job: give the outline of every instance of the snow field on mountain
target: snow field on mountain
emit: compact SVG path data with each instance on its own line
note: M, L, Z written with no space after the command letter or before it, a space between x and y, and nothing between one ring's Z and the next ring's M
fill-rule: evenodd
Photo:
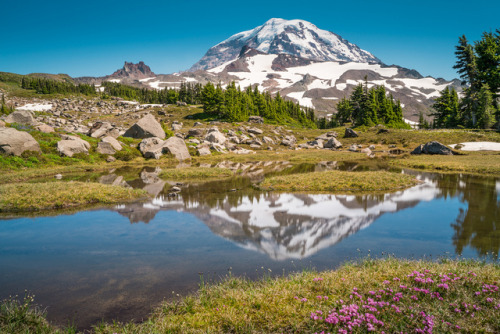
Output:
M21 107L15 109L17 109L17 110L36 111L43 112L41 111L46 111L52 109L52 104L34 103L32 104L27 104Z

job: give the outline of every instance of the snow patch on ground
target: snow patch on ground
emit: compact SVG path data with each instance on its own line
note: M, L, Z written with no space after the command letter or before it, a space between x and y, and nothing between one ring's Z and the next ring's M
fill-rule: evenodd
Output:
M294 92L287 94L287 96L297 100L301 106L307 107L309 108L313 108L312 99L313 98L309 98L303 97L303 96L305 92Z
M42 112L40 111L47 111L52 109L52 104L45 104L39 103L36 103L32 104L27 104L21 107L15 109L19 110L36 111Z
M459 143L464 146L459 150L466 151L500 151L500 143L496 142L463 142L465 143ZM452 147L450 148L456 148L454 147L459 144L454 144L453 144L448 146Z
M120 83L121 81L121 79L111 79L107 80L107 81L115 83Z
M141 82L144 82L155 79L155 77L149 77L151 78L146 78L138 80Z

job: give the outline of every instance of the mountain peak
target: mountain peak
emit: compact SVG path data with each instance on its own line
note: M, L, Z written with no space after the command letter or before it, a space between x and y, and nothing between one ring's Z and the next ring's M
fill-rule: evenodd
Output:
M139 79L143 79L156 76L151 70L149 66L144 63L143 61L139 61L139 63L135 64L134 63L125 61L123 68L116 71L108 77L115 78L122 78Z
M302 58L318 61L332 61L376 63L382 62L370 53L349 42L335 33L320 29L310 22L298 19L292 20L287 20L279 18L271 18L262 25L250 30L238 33L209 49L203 58L191 68L192 71L200 69L208 69L216 67L224 63L238 58L243 47L247 46L258 51L271 54L288 54Z

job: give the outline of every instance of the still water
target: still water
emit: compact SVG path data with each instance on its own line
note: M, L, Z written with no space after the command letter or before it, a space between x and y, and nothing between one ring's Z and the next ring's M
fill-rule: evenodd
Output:
M196 291L200 280L217 280L229 273L255 278L261 277L264 273L277 275L309 268L322 269L334 268L343 262L359 257L392 254L398 257L414 258L446 256L472 258L497 259L500 245L500 179L461 175L448 175L412 172L424 183L400 192L376 195L283 194L259 192L250 186L268 174L290 173L338 168L347 169L370 169L357 165L329 163L296 166L278 161L274 163L235 164L227 163L224 167L241 170L245 176L228 180L185 185L178 196L169 196L169 190L175 181L160 180L157 169L121 169L102 175L87 175L79 178L143 188L155 196L149 203L126 204L72 213L54 213L50 216L3 218L0 222L0 300L14 294L23 295L25 289L35 294L36 302L47 308L49 320L62 325L71 323L80 328L87 328L101 320L141 321L161 301Z

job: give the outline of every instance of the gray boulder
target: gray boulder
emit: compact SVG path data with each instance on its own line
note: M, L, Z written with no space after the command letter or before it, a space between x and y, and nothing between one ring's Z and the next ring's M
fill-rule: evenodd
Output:
M112 155L116 153L116 151L110 143L106 142L99 142L96 150L98 153L103 154Z
M36 129L37 130L44 133L52 133L54 132L54 128L46 124L43 123L35 127Z
M359 136L357 132L356 132L350 128L346 128L344 136L344 138L355 138Z
M102 142L108 143L112 146L114 150L119 151L123 150L122 149L122 146L119 141L114 138L115 137L109 136L107 136L101 139Z
M221 132L217 131L211 131L213 132L209 132L205 138L205 140L211 143L222 144L223 144L226 142L227 138Z
M145 158L151 158L158 159L161 157L162 153L162 148L164 141L157 137L150 137L152 138L147 138L143 139L139 145L139 149Z
M286 136L282 139L281 144L282 145L290 147L293 147L295 145L296 141L296 140L295 136L291 135L287 135L289 136Z
M108 122L104 122L98 121L89 129L88 135L94 138L100 138L104 137L109 136L116 138L119 136L119 130L112 126L112 124Z
M91 146L90 147L90 143L84 140L77 136L69 135L64 135L64 134L60 136L64 140L70 140L79 142L87 149L85 150L89 150Z
M428 154L435 155L433 154L444 155L453 155L454 153L451 149L444 145L436 141L432 141L425 144L420 145L411 152L411 154Z
M199 156L211 155L211 153L210 149L208 145L201 145L197 147L197 152Z
M37 121L35 120L33 112L26 110L17 110L10 114L9 114L5 120L8 123L16 123L26 125L30 125L32 126L37 124Z
M159 122L157 122L153 115L147 114L135 124L132 126L125 132L124 137L140 138L144 138L157 137L161 139L165 139L165 133L161 126Z
M323 147L326 148L332 148L337 149L341 147L342 147L341 141L340 143L335 137L330 137L326 143L325 143Z
M203 136L206 130L207 129L199 128L191 128L193 129L189 129L188 132L187 137L199 137Z
M180 161L187 160L191 159L188 149L183 139L174 136L169 138L164 142L163 147L163 153L169 153L173 155Z
M37 141L28 133L23 131L19 131L13 128L1 127L0 130L0 151L8 155L12 155L19 156L25 151L32 151L41 152L40 147Z
M60 155L71 157L75 154L81 153L88 154L88 149L85 144L81 141L73 140L62 140L57 143L57 151L58 151Z
M250 133L259 135L263 133L263 130L253 127L251 128L250 128L247 130L249 134Z

